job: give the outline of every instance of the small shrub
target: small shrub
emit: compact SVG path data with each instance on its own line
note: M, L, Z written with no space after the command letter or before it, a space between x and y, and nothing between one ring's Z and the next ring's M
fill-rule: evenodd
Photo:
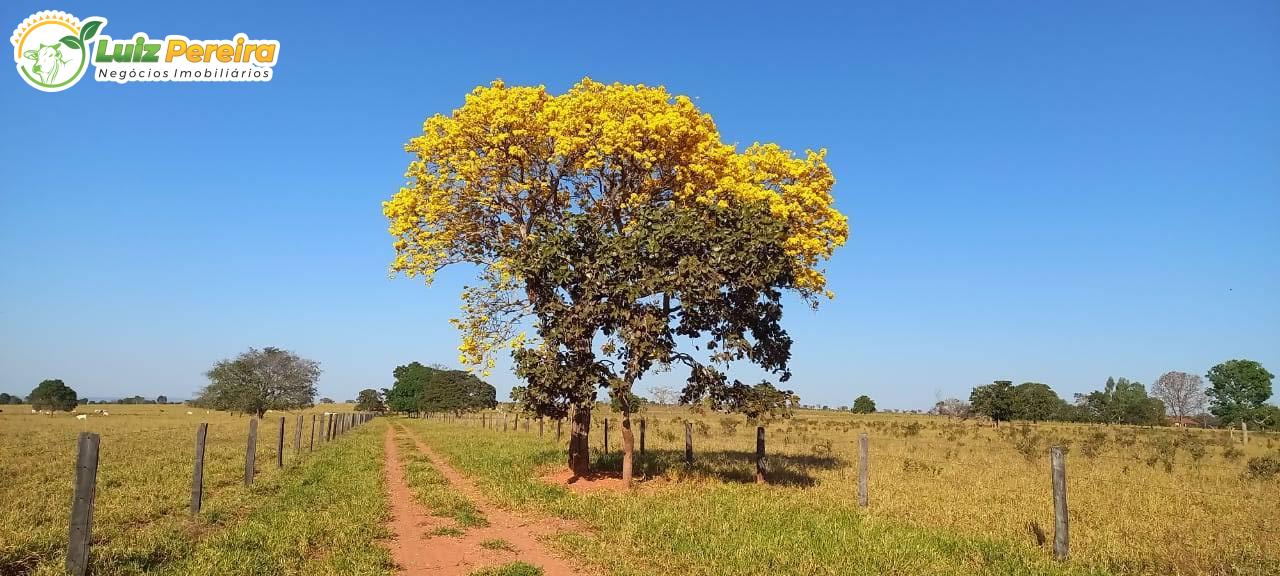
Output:
M489 539L482 541L479 545L483 548L492 550L515 551L515 547L504 539Z
M906 458L903 463L903 471L907 473L914 473L919 472L937 475L941 473L941 467L932 465L927 462L911 458Z
M1245 472L1246 476L1255 479L1271 479L1280 474L1280 456L1272 455L1250 458L1247 463Z
M723 432L724 436L734 436L739 423L736 419L729 417L724 417L719 422Z
M903 434L904 437L911 437L916 436L919 434L923 427L920 423L916 422L911 422L904 427Z
M1222 453L1222 457L1229 462L1237 462L1245 453L1232 444L1226 448Z
M432 537L462 537L465 533L463 530L455 527L446 527L437 528L427 533L427 536Z
M700 421L696 422L694 427L697 434L702 437L709 437L711 432L711 427L707 423Z
M540 567L522 562L513 562L472 572L471 571L470 576L541 576L545 573Z
M812 446L812 450L815 455L823 456L828 455L832 452L833 444L830 439L822 439Z
M1108 441L1109 437L1105 431L1092 431L1084 440L1081 444L1080 449L1082 454L1089 458L1093 458L1100 454Z

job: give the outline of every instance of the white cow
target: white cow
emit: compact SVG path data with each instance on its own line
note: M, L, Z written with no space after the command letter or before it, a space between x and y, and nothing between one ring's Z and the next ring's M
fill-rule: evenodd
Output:
M87 417L89 417L85 414L79 414L81 415L77 415L76 418L78 420L87 420Z
M102 416L109 416L109 412L104 410L101 413Z
M34 62L31 68L32 73L38 77L41 83L51 85L56 83L63 65L68 62L60 52L61 43L47 46L42 44L39 49L24 51L24 58Z
M187 415L191 415L194 413L191 411L187 411L186 413Z

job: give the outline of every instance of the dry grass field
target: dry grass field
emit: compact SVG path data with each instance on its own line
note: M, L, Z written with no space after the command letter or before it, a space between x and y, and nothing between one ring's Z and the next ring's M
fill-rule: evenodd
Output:
M1258 479L1245 474L1248 458L1280 454L1280 436L1254 433L1246 446L1226 431L1050 423L1014 423L995 428L986 423L908 414L855 415L845 412L801 410L793 419L774 421L766 426L771 483L783 490L798 490L842 508L857 508L857 439L864 431L869 437L869 515L914 526L992 538L1034 548L1033 521L1052 539L1053 519L1049 446L1066 446L1072 562L1121 574L1280 574L1280 478ZM666 489L674 480L740 483L753 481L755 428L741 416L697 415L684 408L658 406L647 409L646 455L636 469L653 479L651 489ZM601 409L593 416L592 450L602 450L604 420L610 419L610 454L596 454L605 468L619 469L621 440L618 415ZM696 466L687 470L683 464L685 420L692 422ZM553 440L555 424L547 423L546 432ZM567 421L561 443L567 443ZM536 421L528 432L537 435Z
M503 412L486 412L489 430L480 429L478 416L403 421L506 507L529 508L583 522L590 530L550 544L611 574L797 574L947 573L962 574L1280 574L1280 480L1246 475L1249 458L1280 454L1280 437L1254 433L1248 446L1224 431L1017 423L1000 426L925 416L808 411L766 425L770 486L753 485L754 426L740 416L700 415L683 408L657 406L646 409L646 453L636 465L642 481L634 494L606 490L578 496L538 479L562 466L567 423L558 446L553 422L501 432ZM192 573L219 574L252 564L259 573L392 573L385 542L383 419L308 453L310 415L323 409L306 411L301 455L292 446L296 413L271 413L260 424L254 487L242 486L247 417L172 406L104 406L111 416L76 417L35 415L26 406L4 407L0 428L0 575L59 575L63 566L77 433L88 430L102 434L92 564L94 574ZM1052 538L1053 523L1048 448L1066 446L1071 526L1071 560L1055 562L1047 546L1036 545L1031 522ZM595 415L591 441L598 470L617 470L620 464L618 416L603 408ZM194 432L201 421L209 423L204 509L197 521L188 518ZM870 509L857 508L857 441L863 432L869 435ZM276 427L281 414L286 418L285 468L276 468ZM684 422L692 423L695 466L684 466ZM603 451L605 419L610 427L610 450Z
M50 416L31 413L29 406L6 406L0 416L0 550L0 574L61 574L65 556L77 437L82 430L101 434L93 533L93 573L98 574L132 574L152 572L192 554L196 541L209 533L241 521L279 494L283 475L276 463L277 418L286 417L286 471L307 461L310 417L324 410L349 411L350 405L330 405L305 412L302 454L296 453L292 445L297 413L271 413L259 423L254 486L246 488L243 483L249 417L172 405L94 405L78 407L85 421L63 412ZM208 422L203 510L199 522L188 521L195 431L199 422ZM99 408L109 411L109 417L92 413Z

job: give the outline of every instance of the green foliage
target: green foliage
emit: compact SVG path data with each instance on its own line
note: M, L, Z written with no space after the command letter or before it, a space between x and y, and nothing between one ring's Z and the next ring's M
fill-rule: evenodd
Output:
M381 395L376 389L364 389L359 392L356 401L356 410L366 412L385 412L386 408Z
M168 404L168 400L167 396L163 395L159 395L155 400L155 404Z
M971 391L970 402L973 412L986 416L997 422L1011 420L1014 414L1014 395L1010 381L998 380L992 384L976 387Z
M644 408L648 401L642 397L629 390L615 394L611 394L610 399L610 408L616 412L633 414L641 412ZM627 399L624 406L623 398Z
M28 400L36 410L71 411L77 406L78 400L76 392L59 379L49 379L41 382L28 396Z
M1206 376L1210 383L1210 387L1206 392L1210 400L1210 412L1229 425L1247 421L1251 423L1257 422L1266 415L1263 409L1265 403L1272 395L1272 379L1275 377L1256 361L1235 359L1224 362L1211 368Z
M256 414L259 418L268 410L289 410L312 406L316 390L315 385L321 372L318 362L302 358L292 352L272 347L267 347L261 350L251 348L233 360L220 360L206 374L211 382L200 393L193 405L214 409Z
M319 400L319 404L333 404L336 402L332 399L327 397L324 397Z
M635 382L651 369L679 365L689 369L680 402L687 404L707 403L712 409L743 412L753 417L784 416L798 399L766 382L754 385L729 380L717 366L744 359L787 381L791 339L781 327L781 291L795 287L794 273L783 246L788 230L764 205L702 206L646 205L632 212L625 234L612 223L585 214L569 215L547 227L540 227L508 257L514 274L526 280L529 298L537 316L540 345L515 350L516 373L529 384L523 400L536 414L558 418L567 416L571 408L589 406L598 388L610 388L611 394L630 393ZM680 350L676 344L684 339L703 343L694 351ZM598 333L606 338L603 346L592 345Z
M485 568L477 571L471 572L469 576L543 576L544 572L542 568L528 563L517 561L493 567Z
M1103 423L1119 423L1139 425L1159 425L1164 423L1165 408L1163 401L1148 396L1142 383L1122 378L1108 378L1103 390L1077 396L1077 403L1083 418L1089 421Z
M24 398L19 395L11 395L7 393L0 393L0 405L17 404L21 404L25 403Z
M876 410L875 402L867 395L861 395L856 398L853 403L852 408L853 413L867 414L874 413Z
M410 364L399 366L392 372L396 380L391 388L384 391L387 408L395 412L408 413L431 412L447 412L460 413L496 407L496 389L468 372L461 370L452 370L438 366L425 366L417 361Z
M1051 420L1063 419L1068 409L1067 403L1063 400L1046 384L1031 382L1027 382L1013 387L1013 419L1028 420L1035 422Z

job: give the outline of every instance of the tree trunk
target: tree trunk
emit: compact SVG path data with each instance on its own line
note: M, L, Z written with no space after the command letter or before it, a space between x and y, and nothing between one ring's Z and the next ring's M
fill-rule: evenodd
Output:
M629 409L624 404L623 416L621 425L622 431L623 458L622 465L622 479L624 486L630 487L632 482L633 474L634 450L634 439L631 427L631 417Z
M590 472L590 452L588 436L591 424L591 408L576 407L572 419L571 437L569 445L568 464L575 477L584 477Z
M1242 419L1241 424L1243 442L1246 446L1249 440L1247 422Z

